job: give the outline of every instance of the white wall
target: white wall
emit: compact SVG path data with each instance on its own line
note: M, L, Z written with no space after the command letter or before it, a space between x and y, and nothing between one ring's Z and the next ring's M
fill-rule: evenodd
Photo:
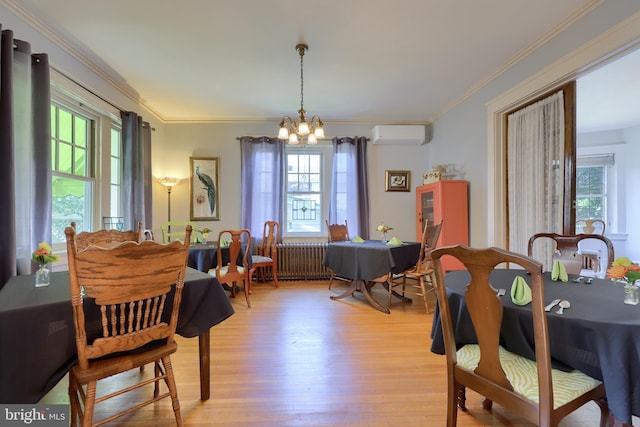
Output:
M494 165L488 154L494 143L493 130L489 126L493 119L492 112L488 110L493 102L516 88L525 96L539 92L543 85L556 86L554 68L563 58L584 57L579 48L583 49L588 53L593 40L640 11L640 2L603 2L603 4L514 65L434 122L433 140L429 145L429 163L461 163L467 172L467 177L470 181L470 243L474 246L484 246L497 244L493 232L500 228L502 220L493 207L498 199L500 189L495 181ZM582 69L586 69L589 63L583 63L569 71L576 77ZM621 37L616 49L622 49L631 44L628 40ZM536 85L530 84L533 79L543 82Z
M240 145L236 138L244 135L257 136L276 136L277 123L196 124L165 124L165 136L162 142L154 140L153 149L153 176L178 176L186 179L171 190L171 215L173 220L187 220L189 216L189 156L220 157L220 221L202 222L202 227L207 226L215 230L226 228L237 228L240 224ZM375 145L369 142L368 159L370 210L370 236L376 237L375 227L382 221L395 228L392 234L406 241L415 240L415 187L422 184L422 174L428 170L427 145ZM385 192L385 170L411 170L411 192ZM373 124L333 124L329 121L324 124L327 134L338 136L365 136L371 139ZM154 186L154 232L159 232L160 225L167 217L167 191L157 182Z
M490 242L497 216L492 214L493 194L489 154L487 104L563 58L572 55L574 51L640 11L640 1L605 1L599 7L547 42L436 120L433 127L433 141L426 145L415 147L370 146L369 157L371 212L371 229L380 219L392 225L401 239L408 240L414 238L415 193L384 193L384 169L409 169L412 173L412 190L418 184L422 173L441 163L454 163L462 166L470 183L470 243L474 246L485 246ZM143 109L138 101L122 94L118 89L127 83L107 81L98 71L88 69L46 37L31 27L0 5L0 22L4 29L11 28L16 37L32 42L33 52L48 52L52 65L123 109L138 111L156 129L153 135L153 175L159 176L180 174L186 178L188 167L188 157L194 155L221 157L221 212L217 227L239 225L239 199L234 197L239 188L239 147L235 138L242 135L275 134L275 124L163 124L150 112ZM172 194L172 219L188 218L188 183L179 183ZM328 124L327 131L330 135L351 136L362 135L370 137L372 125ZM159 233L159 224L166 219L166 189L155 183L154 194L154 230ZM628 182L638 182L638 170L627 176ZM444 84L440 82L425 81L425 85ZM540 86L531 88L532 93ZM633 138L638 138L635 130Z

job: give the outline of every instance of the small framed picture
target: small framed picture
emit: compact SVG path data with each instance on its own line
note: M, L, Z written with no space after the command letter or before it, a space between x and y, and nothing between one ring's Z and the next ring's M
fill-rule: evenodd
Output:
M218 178L219 174L219 157L190 157L190 218L192 221L203 220L219 220L219 202L220 190Z
M401 191L406 192L410 191L410 171L390 170L386 170L385 175L385 191Z

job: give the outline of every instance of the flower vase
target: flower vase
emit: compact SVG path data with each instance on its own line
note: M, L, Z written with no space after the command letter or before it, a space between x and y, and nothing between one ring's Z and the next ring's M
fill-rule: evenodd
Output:
M638 286L634 283L623 282L624 286L624 304L637 305L640 301L640 297L639 290Z
M35 287L42 287L49 286L50 282L50 271L47 264L41 264L35 274Z
M384 243L388 242L387 236L387 232L382 232L382 237L381 241Z

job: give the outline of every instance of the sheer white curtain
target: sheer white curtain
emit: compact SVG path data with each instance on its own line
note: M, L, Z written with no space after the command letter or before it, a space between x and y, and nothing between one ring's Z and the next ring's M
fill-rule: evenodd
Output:
M562 91L508 115L508 139L507 143L508 171L509 250L526 254L528 241L533 234L541 232L551 232L562 233L563 220L564 178L564 111L563 95ZM545 246L536 244L533 255L535 259L542 260L547 270L551 265L551 246L545 242Z

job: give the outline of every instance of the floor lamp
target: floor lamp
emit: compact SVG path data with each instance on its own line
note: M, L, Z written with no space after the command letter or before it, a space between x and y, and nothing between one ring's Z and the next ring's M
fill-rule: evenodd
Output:
M173 177L164 177L157 179L161 184L167 187L168 195L168 222L172 221L171 220L171 193L172 187L178 184L181 178ZM171 232L171 227L169 224L166 231L169 233ZM166 240L170 241L170 236L168 236Z

